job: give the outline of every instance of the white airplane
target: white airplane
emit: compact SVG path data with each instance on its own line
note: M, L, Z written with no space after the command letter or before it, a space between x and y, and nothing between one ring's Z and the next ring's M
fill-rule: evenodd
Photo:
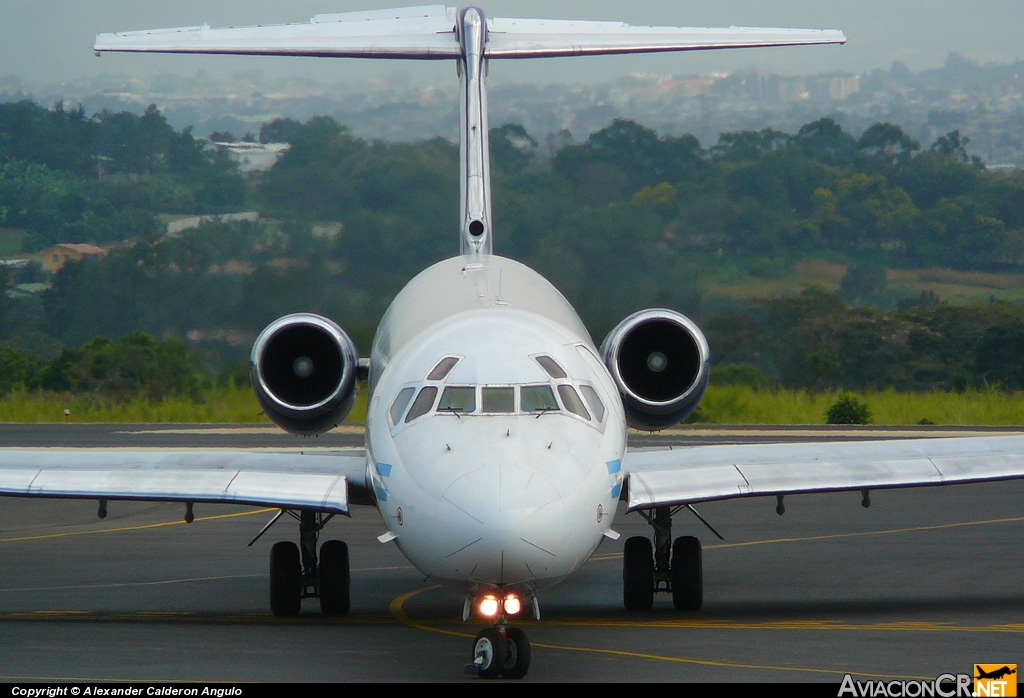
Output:
M266 327L251 351L252 385L267 415L289 432L314 435L336 426L352 407L360 372L368 372L369 393L365 450L327 455L245 453L0 451L0 495L99 499L101 516L112 499L184 501L188 519L194 502L270 505L290 514L299 521L299 543L277 542L270 555L270 606L275 615L297 615L303 598L318 597L323 614L342 614L349 610L349 559L344 542L316 543L326 521L357 503L376 504L385 523L380 543L394 542L422 573L465 594L464 620L475 614L490 621L473 642L469 671L485 678L525 676L530 666L530 643L521 629L509 625L516 617L540 617L539 593L576 571L606 538L618 538L612 527L619 500L651 522L654 536L626 540L623 571L625 607L637 611L651 609L656 592L669 592L678 610L699 610L703 597L701 547L697 537L671 538L671 516L697 502L738 497L777 496L818 491L860 491L867 506L869 490L1024 477L1024 439L1015 437L627 451L626 426L655 431L678 423L696 407L708 382L710 349L698 326L674 310L652 308L626 318L597 347L568 301L545 279L520 263L493 254L485 72L486 60L789 45L844 43L840 31L634 27L610 22L488 19L480 9L420 8L315 16L309 23L225 29L198 27L99 35L94 50L113 51L455 60L461 81L461 254L420 272L396 298L378 327L369 360L360 360L350 339L336 323L312 314L288 315Z

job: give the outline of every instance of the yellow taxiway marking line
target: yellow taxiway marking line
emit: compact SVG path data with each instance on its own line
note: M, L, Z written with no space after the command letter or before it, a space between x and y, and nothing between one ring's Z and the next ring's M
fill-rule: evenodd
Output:
M741 622L715 619L704 620L688 619L643 621L594 619L570 619L545 621L546 625L570 626L671 628L740 630L815 630L838 631L911 632L1016 633L1024 633L1024 624L999 624L983 626L962 626L947 622L899 621L859 624L833 620Z
M191 525L182 520L176 520L135 526L67 532L7 538L0 538L0 543L20 542L68 537L144 530L179 525ZM274 508L263 508L240 512L210 516L196 517L193 523L261 514L278 511Z
M139 587L226 580L262 577L268 577L267 573L253 573L248 574L208 576L149 581L104 583L81 585L73 585L38 587L10 588L0 588L0 593L80 590L121 587ZM380 566L374 567L352 568L351 573L386 571L414 569L410 564L403 566Z
M714 437L747 436L766 437L805 437L809 436L826 437L891 437L914 438L947 438L993 436L1017 436L1024 435L1024 430L983 430L967 428L961 429L927 429L868 427L863 429L853 428L824 428L812 425L804 428L797 426L782 428L772 428L766 424L767 428L750 427L726 428L700 428L667 429L658 433L673 436ZM648 436L650 432L629 429L629 434Z
M532 647L575 652L693 665L739 669L747 669L842 676L848 674L862 677L919 680L929 680L935 677L917 676L904 676L856 671L848 669L833 669L755 664L740 662L672 656L603 648L559 645L547 643L530 642ZM433 633L472 638L475 634L433 626L411 618L404 610L404 605L407 600L419 594L440 588L439 584L407 592L397 597L390 604L390 609L395 618L407 626ZM651 623L621 623L621 625L631 625L639 627L648 627ZM561 625L572 625L570 621Z
M139 430L127 429L112 432L117 434L130 435L174 434L179 435L200 435L204 434L217 435L248 434L272 434L284 436L288 435L278 427L272 425L264 426L257 426L242 426L236 427L228 426L205 428L178 428ZM352 434L365 432L365 427L361 425L341 425L332 429L332 433L341 433Z
M139 611L100 613L84 610L36 610L0 614L0 622L23 621L94 623L112 622L117 623L135 623L172 622L192 624L212 623L217 624L241 624L310 625L314 626L335 625L393 625L397 622L392 616L363 614L327 618L311 615L282 618L276 617L269 613L233 613L213 614L191 611Z
M40 587L10 588L0 588L0 593L58 591L128 587L141 587L212 581L217 581L258 577L266 577L266 573L250 574L210 576L187 578L180 578L151 581L103 583L80 585L75 585Z
M875 536L928 531L974 526L1024 522L1024 517L1010 517L1005 518L908 527L874 531L854 532L801 537L794 537L732 543L723 543L707 545L703 549L714 549L743 547L757 545L810 541L820 541L844 538Z
M1003 518L909 527L872 531L868 531L768 539L730 543L722 543L703 545L704 550L733 548L753 546L800 542L810 542L860 537L889 535L975 526L1003 524L1024 522L1024 517ZM591 556L590 561L602 561L617 560L622 558L621 552Z

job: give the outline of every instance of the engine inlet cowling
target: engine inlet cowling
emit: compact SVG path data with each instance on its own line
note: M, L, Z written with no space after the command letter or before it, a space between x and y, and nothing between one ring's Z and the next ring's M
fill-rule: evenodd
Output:
M678 424L695 409L707 386L710 368L710 351L705 337L697 325L684 315L670 309L647 309L629 316L608 334L601 346L601 354L621 394L629 427L646 430L659 430Z
M251 383L259 403L269 417L282 428L292 433L317 434L330 430L339 424L352 408L357 392L358 357L352 341L340 327L330 320L314 314L300 313L279 318L264 329L254 343L251 355L250 370Z

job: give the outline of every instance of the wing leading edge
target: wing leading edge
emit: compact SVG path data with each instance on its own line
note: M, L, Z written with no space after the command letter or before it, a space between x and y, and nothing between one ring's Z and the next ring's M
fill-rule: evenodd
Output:
M708 446L667 450L642 450L627 453L622 466L628 473L628 510L733 498L818 492L899 488L1024 478L1024 436L986 437L830 443Z
M244 504L349 514L349 487L361 496L366 494L366 457L363 451L308 455L245 452L145 451L67 451L44 449L40 450L5 450L0 453L0 496L42 497L88 499L119 499Z
M308 23L220 28L205 26L99 34L93 47L96 52L140 52L418 59L423 60L457 58L462 52L456 30L458 10L440 5L378 11L316 15ZM842 32L831 30L775 29L734 27L724 28L647 27L611 22L496 18L487 20L488 31L484 50L486 58L528 58L826 44L840 44L846 41Z

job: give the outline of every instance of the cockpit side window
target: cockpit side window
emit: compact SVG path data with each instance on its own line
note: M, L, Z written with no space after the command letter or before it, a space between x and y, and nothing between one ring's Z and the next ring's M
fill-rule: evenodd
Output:
M514 387L484 387L482 390L482 411L485 413L511 413L515 411L514 396Z
M580 389L597 422L603 422L605 412L605 408L596 391L591 385L582 384Z
M437 412L447 411L472 413L475 409L476 393L475 387L469 386L447 386L444 391L437 407Z
M397 395L390 409L390 415L393 424L398 424L404 411L409 404L415 391L414 387L405 387Z
M437 386L427 386L421 389L407 415L404 421L408 423L429 412L431 409L438 391Z
M555 380L565 379L568 375L557 362L549 356L545 355L540 355L534 357L538 364Z
M445 357L435 366L427 376L427 380L436 381L442 381L460 360L458 357Z
M590 416L578 394L572 386L567 384L557 385L558 393L566 409L587 421L590 421Z
M527 385L521 387L521 410L527 413L545 410L552 410L557 411L559 408L552 390L549 385Z

